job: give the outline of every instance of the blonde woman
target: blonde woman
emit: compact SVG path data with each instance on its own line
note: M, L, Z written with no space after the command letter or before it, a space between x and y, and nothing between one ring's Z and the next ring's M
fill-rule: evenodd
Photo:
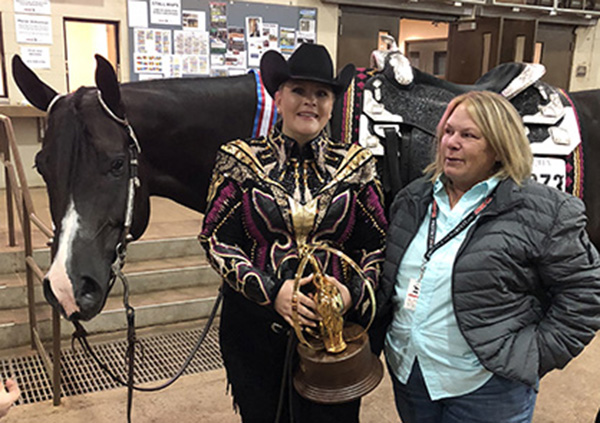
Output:
M555 368L562 368L589 343L600 326L600 259L585 231L586 220L583 203L579 199L530 180L532 156L520 117L507 100L492 92L470 92L454 99L449 105L438 127L436 156L425 177L415 181L397 195L391 209L385 261L379 295L380 313L388 319L385 337L385 354L393 382L397 409L404 423L531 422L540 378Z

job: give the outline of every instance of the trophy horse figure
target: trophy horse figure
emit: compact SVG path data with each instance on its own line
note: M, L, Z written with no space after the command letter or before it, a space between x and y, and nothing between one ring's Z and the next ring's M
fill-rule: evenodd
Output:
M292 302L292 316L294 330L299 341L298 348L300 363L293 382L299 394L315 402L326 404L342 403L362 397L375 388L383 378L383 368L379 359L371 352L367 332L375 316L375 297L373 287L360 268L349 256L323 242L307 243L308 237L317 213L317 204L315 200L303 205L290 198L292 221L298 247L299 265L296 272ZM343 314L344 304L338 288L330 282L316 256L316 252L325 252L336 256L357 273L364 282L371 301L371 318L365 329L354 323L345 323ZM317 311L321 317L318 329L302 328L297 310L300 281L308 265L312 266L313 274L312 283L315 289L314 298ZM307 333L314 339L309 342L303 334Z

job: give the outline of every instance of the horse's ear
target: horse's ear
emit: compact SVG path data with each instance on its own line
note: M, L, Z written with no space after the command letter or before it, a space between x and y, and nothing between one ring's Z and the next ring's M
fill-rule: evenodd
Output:
M19 55L14 55L12 59L12 69L13 77L18 87L25 97L32 105L41 110L47 111L49 105L52 100L57 94L57 92L40 80L37 76L22 60Z
M119 84L115 72L111 63L103 57L97 54L96 53L95 58L97 62L96 75L96 84L102 95L102 98L111 111L117 116L124 119L124 109L122 105Z

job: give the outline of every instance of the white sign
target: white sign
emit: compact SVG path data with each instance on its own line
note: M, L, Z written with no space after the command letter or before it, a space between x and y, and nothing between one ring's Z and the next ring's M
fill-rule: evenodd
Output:
M28 66L32 68L43 69L50 69L50 58L49 47L21 47L21 56L23 60Z
M150 8L151 22L152 24L175 25L181 25L181 0L150 0Z
M534 157L532 173L533 179L541 183L558 189L561 191L566 191L566 165L564 160L555 158L541 157Z
M52 44L51 17L47 16L27 15L15 14L15 22L17 43L26 44Z
M144 1L140 1L130 0L128 3L128 23L129 27L148 27L148 4Z
M43 14L50 15L50 0L14 0L14 13L26 13Z

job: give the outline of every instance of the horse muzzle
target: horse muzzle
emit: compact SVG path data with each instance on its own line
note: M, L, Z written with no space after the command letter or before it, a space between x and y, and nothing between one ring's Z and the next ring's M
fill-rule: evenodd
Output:
M58 296L55 292L55 288L50 278L46 276L43 281L44 295L47 301L51 306L60 311L63 316L69 321L78 320L89 320L96 316L101 310L105 303L106 297L99 283L92 278L88 277L81 277L77 288L74 295L70 293L74 291L65 293L64 290L58 290Z

